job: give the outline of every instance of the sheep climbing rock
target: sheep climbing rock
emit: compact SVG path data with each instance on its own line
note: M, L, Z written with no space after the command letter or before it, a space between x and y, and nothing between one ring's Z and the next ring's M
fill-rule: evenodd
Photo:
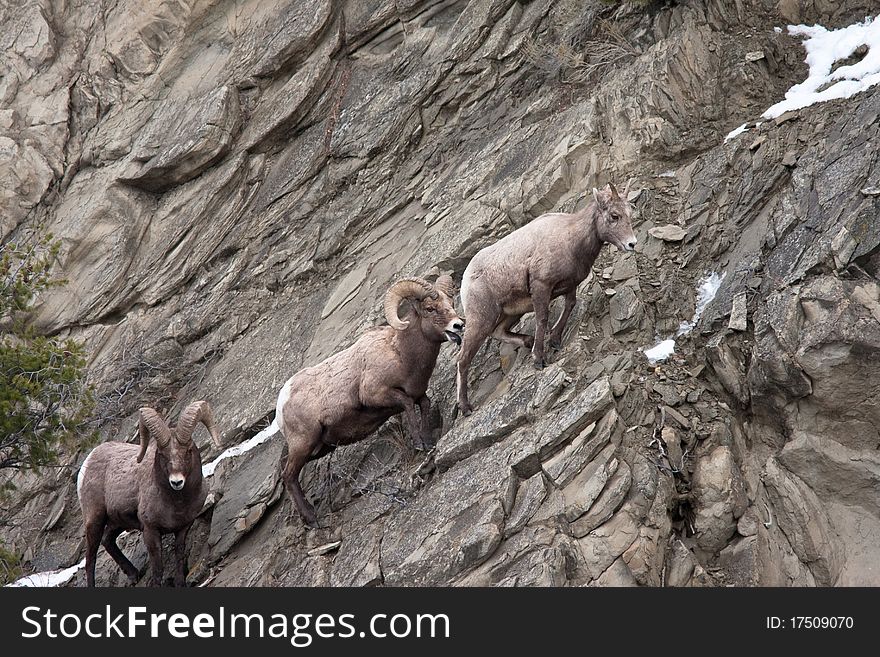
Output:
M153 408L140 408L139 429L140 446L116 441L104 443L92 450L79 469L77 491L85 524L86 554L85 567L88 586L94 586L97 550L101 543L133 583L139 578L138 569L125 557L115 541L124 530L140 530L148 552L151 571L151 585L159 586L163 572L161 535L175 533L176 568L174 586L185 586L185 548L187 533L204 504L208 492L202 477L201 457L192 437L198 423L203 422L217 448L221 446L210 405L205 401L196 401L183 410L175 428L170 428Z
M443 342L450 341L460 344L465 322L457 316L453 303L455 292L451 276L440 276L434 285L421 278L408 278L396 282L386 293L384 308L388 325L369 330L352 345L314 366L303 369L287 381L280 391L276 408L276 421L288 445L288 454L283 476L285 486L302 519L311 526L318 525L314 509L305 498L299 480L300 471L308 461L319 458L339 446L363 440L392 416L404 412L413 441L419 446L430 440L429 412L430 404L426 391ZM420 421L416 414L416 405L419 409Z
M461 298L467 326L457 364L457 391L459 408L465 416L473 410L468 400L467 379L470 364L483 342L491 335L502 341L532 349L534 366L544 368L545 338L548 328L550 301L563 295L565 301L562 313L550 331L549 345L559 348L562 334L576 301L576 288L589 274L603 243L612 243L621 251L632 251L637 243L631 224L632 207L626 199L629 183L621 196L611 183L602 190L593 189L594 200L578 213L548 213L539 217L477 253L466 267L462 281ZM524 314L530 312L536 315L535 337L510 331Z

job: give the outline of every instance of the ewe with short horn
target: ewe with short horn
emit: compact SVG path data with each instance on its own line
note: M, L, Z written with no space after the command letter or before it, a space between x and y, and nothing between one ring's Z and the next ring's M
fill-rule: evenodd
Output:
M610 182L603 191L593 189L594 201L578 213L548 213L539 217L477 253L469 263L463 275L461 300L468 322L458 361L457 384L459 408L465 416L472 411L467 392L467 379L470 363L485 340L491 335L503 341L531 349L535 366L543 369L545 360L545 336L549 329L551 346L561 347L562 334L576 301L576 288L589 274L594 261L604 243L614 244L621 251L633 251L637 242L631 223L632 208L627 200L628 183L622 197ZM523 315L535 312L536 328L534 337L510 331ZM550 301L564 295L565 303L562 314L552 328L548 328Z
M354 344L317 364L302 370L289 379L281 389L276 406L276 422L288 443L288 453L283 475L285 486L303 521L313 526L317 524L315 510L305 498L299 480L300 471L308 461L322 456L338 446L363 440L394 415L404 412L413 441L420 446L430 441L429 402L426 392L442 343L449 340L459 343L464 324L454 310L451 279L441 277L435 286L421 278L405 278L392 285L385 295L384 310L389 325L367 331ZM404 316L400 315L401 301L409 299Z

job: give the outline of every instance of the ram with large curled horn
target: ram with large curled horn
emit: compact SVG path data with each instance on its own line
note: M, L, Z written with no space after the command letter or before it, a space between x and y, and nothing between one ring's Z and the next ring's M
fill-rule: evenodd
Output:
M174 533L176 565L174 579L175 586L184 586L186 574L185 554L186 536L194 520L203 507L207 495L199 449L192 438L199 422L207 428L214 446L221 448L220 437L208 401L196 401L181 411L176 427L171 428L156 410L146 407L140 409L138 428L140 445L118 442L106 442L93 449L79 469L77 490L85 524L87 585L94 586L96 554L101 543L133 583L139 578L139 571L121 551L115 540L123 530L140 530L148 552L152 585L159 585L163 572L161 534Z
M286 489L303 520L312 527L318 525L315 510L305 497L299 481L300 472L307 462L325 455L336 447L364 440L391 417L403 411L408 429L416 446L421 447L430 442L429 401L426 391L443 342L450 341L460 344L465 324L454 309L455 288L451 277L443 274L433 284L422 278L406 278L395 282L385 294L384 309L388 325L368 330L354 344L317 364L299 371L285 383L279 394L276 407L276 422L289 446L283 477Z

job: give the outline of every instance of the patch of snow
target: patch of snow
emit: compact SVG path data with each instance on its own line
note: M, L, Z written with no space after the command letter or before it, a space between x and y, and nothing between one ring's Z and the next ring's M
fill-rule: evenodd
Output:
M229 458L241 455L253 449L266 441L278 432L278 428L274 420L271 424L249 439L239 444L224 450L217 458L203 466L203 477L208 477L213 475L218 463Z
M56 587L61 586L69 582L76 573L86 565L84 559L77 564L65 569L35 573L21 578L6 586L10 587Z
M748 130L747 123L742 124L742 125L728 133L723 141L726 143L741 134Z
M699 320L705 309L715 297L727 273L720 274L713 272L700 279L697 286L697 296L694 315L690 321L686 321L681 323L675 335L677 337L689 334ZM674 353L676 343L674 338L668 338L649 348L642 349L651 365L665 360Z
M643 351L650 364L654 364L665 360L674 353L675 343L675 339L668 339L662 341L653 347Z
M713 272L704 277L699 281L697 289L697 297L695 307L695 312L693 318L689 321L681 323L675 336L687 335L692 330L699 320L708 304L714 299L727 273L720 274Z
M788 33L794 36L807 37L803 44L807 53L806 62L809 67L809 74L805 81L792 87L786 92L784 100L770 107L762 116L769 119L775 118L787 111L796 110L833 99L848 98L880 83L880 14L872 19L835 30L829 30L822 26L788 25ZM861 46L868 46L868 52L861 61L855 64L840 67L832 72L834 64L851 56Z
M776 26L776 27L773 28L775 33L779 34L783 31L781 27Z

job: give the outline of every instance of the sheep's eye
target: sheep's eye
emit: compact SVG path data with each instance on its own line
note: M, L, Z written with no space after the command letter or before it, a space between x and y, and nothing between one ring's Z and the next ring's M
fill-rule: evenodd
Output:
M616 222L620 219L619 215L615 213L611 213L610 218L611 222Z
M436 308L432 307L427 307L426 311L430 313L434 313L436 312Z

